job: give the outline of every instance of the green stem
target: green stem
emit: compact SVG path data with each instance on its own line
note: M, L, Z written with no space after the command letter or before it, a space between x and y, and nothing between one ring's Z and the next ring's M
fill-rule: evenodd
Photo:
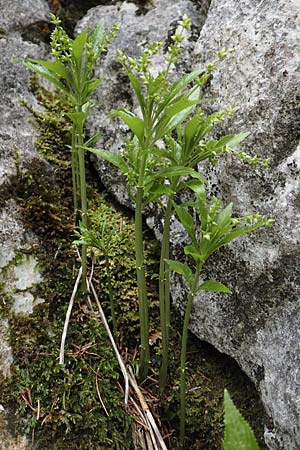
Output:
M78 129L77 141L78 147L79 172L80 178L80 185L81 207L81 218L84 228L87 228L87 206L86 183L85 158L85 150L82 148L83 144L83 126ZM87 289L86 279L87 275L87 245L82 245L82 251L81 255L82 263L82 287L84 294ZM79 106L78 109L82 109Z
M107 254L105 254L105 258L106 272L108 284L109 296L110 305L112 322L113 326L113 332L114 338L116 338L117 330L116 318L115 313L115 308L113 292L111 280L111 274L109 264L109 259Z
M187 347L188 327L190 319L191 312L193 304L193 300L198 287L199 279L202 267L202 263L198 262L197 264L193 282L188 296L184 319L181 343L181 349L180 372L180 449L184 450L185 431L186 411L186 357Z
M142 223L142 207L144 192L143 186L138 186L136 196L135 225L135 251L136 261L137 281L138 289L139 307L140 325L141 343L140 366L140 379L143 380L147 377L148 371L150 351L149 350L149 340L148 317L148 308L146 284L143 238Z
M161 394L162 394L167 383L168 371L169 336L170 324L170 279L167 265L164 260L169 259L170 223L172 209L173 195L168 200L168 201L165 213L163 234L160 259L159 280L159 295L160 317L162 336L162 361L160 369L159 385Z
M76 127L74 123L73 122L72 133L71 154L72 174L73 197L74 214L75 222L76 220L76 213L78 208L77 195L77 183L76 176L78 169L78 163L76 143Z

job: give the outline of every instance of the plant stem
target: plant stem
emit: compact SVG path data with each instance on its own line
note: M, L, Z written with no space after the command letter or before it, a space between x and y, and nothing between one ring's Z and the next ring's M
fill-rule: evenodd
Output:
M73 197L74 214L74 218L76 222L76 213L78 208L77 195L77 183L78 161L77 155L76 140L77 139L76 132L76 126L73 122L72 133L71 153L72 175Z
M187 346L188 328L193 302L194 297L197 290L200 275L202 267L202 263L198 262L196 267L196 271L194 277L193 283L190 289L187 301L185 312L184 320L181 343L181 350L180 373L180 450L184 450L185 431L186 409L186 356Z
M82 148L83 144L83 127L81 126L78 130L77 137L79 166L80 184L81 208L81 218L84 228L87 228L87 206L86 183L85 160L85 150ZM81 255L82 263L82 288L84 293L86 292L87 288L86 278L87 274L87 246L82 244L82 251ZM79 106L78 109L82 109Z
M170 223L172 209L173 195L168 200L168 201L165 213L163 234L160 259L159 280L159 293L160 317L162 336L162 361L160 369L159 385L161 394L163 393L167 382L168 372L169 335L170 323L170 280L168 268L164 260L169 259Z
M135 251L136 259L137 281L138 289L139 307L140 325L141 343L140 366L140 379L143 380L147 377L148 371L150 353L149 348L148 312L145 269L143 240L142 221L142 205L144 193L144 189L143 186L138 186L136 196L135 225Z
M109 296L110 305L112 322L113 326L113 334L115 339L116 339L117 331L117 326L116 322L115 309L113 292L111 280L111 274L109 264L109 258L107 254L105 254L105 258L106 272L108 284Z

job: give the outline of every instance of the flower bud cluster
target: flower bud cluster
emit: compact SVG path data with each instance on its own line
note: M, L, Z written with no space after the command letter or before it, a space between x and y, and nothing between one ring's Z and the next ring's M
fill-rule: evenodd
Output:
M257 155L251 156L243 151L239 151L234 154L238 157L238 159L248 164L253 164L254 166L258 166L258 165L262 167L267 168L269 164L269 158L263 159L258 157Z
M230 222L233 227L246 223L246 224L251 226L260 224L258 225L265 227L271 227L274 223L274 219L267 218L264 216L258 213L253 214L247 213L246 213L244 217L238 218L231 218Z
M138 58L133 58L124 54L121 50L117 50L117 54L118 60L124 68L131 71L135 71L139 73L142 73L145 79L145 83L147 80L147 76L148 68L151 62L151 58L159 52L163 48L163 43L158 41L154 41L143 51L142 55Z
M178 60L178 58L181 52L181 47L180 49L181 44L186 38L186 31L189 31L191 28L191 21L188 17L188 16L184 14L182 18L178 23L178 27L175 32L175 33L171 38L173 42L168 48L168 52L165 57L166 62L168 62L170 66L172 64L176 64Z
M72 47L72 40L61 26L61 20L55 16L56 15L51 14L51 21L55 26L54 30L52 31L50 39L51 39L51 52L54 57L59 61L64 62L70 61L71 57Z

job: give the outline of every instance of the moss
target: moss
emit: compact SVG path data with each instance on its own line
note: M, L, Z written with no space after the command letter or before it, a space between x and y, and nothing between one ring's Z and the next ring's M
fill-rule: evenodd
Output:
M72 244L72 237L74 230L72 212L72 189L70 185L70 170L65 151L69 130L67 122L54 117L61 109L56 96L35 85L38 90L38 96L46 109L45 114L35 113L35 123L44 136L37 141L39 151L51 163L51 167L38 158L27 167L18 165L18 174L12 181L9 193L20 205L25 225L37 235L41 243L30 250L38 260L45 281L35 288L35 295L45 299L45 303L36 306L31 316L16 315L5 309L5 315L9 317L10 338L14 359L11 378L1 381L0 401L7 408L15 409L17 403L19 413L26 422L25 431L34 438L34 448L47 449L131 449L130 433L131 421L124 407L123 394L119 387L122 379L105 331L97 316L88 307L85 299L78 296L69 329L66 351L66 363L64 367L58 365L58 353L66 310L74 282L74 269L78 268L76 251ZM104 411L98 396L101 396L109 416Z

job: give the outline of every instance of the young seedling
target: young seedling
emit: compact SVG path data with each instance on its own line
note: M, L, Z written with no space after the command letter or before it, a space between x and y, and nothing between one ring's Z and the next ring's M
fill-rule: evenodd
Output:
M171 270L183 276L188 286L188 294L184 317L184 321L182 333L181 344L180 377L180 448L184 449L185 431L186 387L185 369L186 371L186 355L188 331L188 327L194 298L197 293L201 291L218 292L229 294L231 293L230 289L223 284L214 280L200 281L201 272L204 264L209 257L220 248L229 243L238 237L256 230L262 227L268 227L272 225L273 220L265 218L257 213L253 215L248 214L241 218L236 218L232 217L232 202L223 209L220 200L213 198L210 205L207 204L206 196L204 186L194 184L193 188L196 193L196 201L190 205L194 207L201 224L201 229L198 235L196 223L185 205L175 205L177 215L187 233L191 243L184 248L185 254L190 256L193 262L193 268L179 261L169 260L166 261Z
M48 80L63 94L72 106L72 111L65 114L73 121L71 148L73 196L75 215L78 207L78 191L80 191L81 209L81 220L84 226L87 227L87 207L86 184L84 138L84 126L90 110L94 106L90 97L102 81L93 77L95 65L101 54L106 50L106 46L116 34L119 26L115 26L107 36L104 31L104 21L100 22L91 32L83 31L75 39L71 39L62 27L60 19L51 14L51 21L55 27L51 35L51 48L54 61L35 60L30 58L23 63L27 68ZM82 278L83 290L86 291L87 258L86 253L86 246L82 246Z
M108 287L109 301L110 305L111 317L113 328L113 335L116 340L117 333L117 324L115 310L115 302L112 285L110 265L111 248L115 245L114 238L117 232L115 230L108 226L106 218L104 218L101 229L100 233L96 233L94 230L90 230L84 227L82 223L80 226L80 233L77 233L79 239L73 242L77 245L85 245L86 247L90 247L98 249L104 257L105 261L105 268Z

